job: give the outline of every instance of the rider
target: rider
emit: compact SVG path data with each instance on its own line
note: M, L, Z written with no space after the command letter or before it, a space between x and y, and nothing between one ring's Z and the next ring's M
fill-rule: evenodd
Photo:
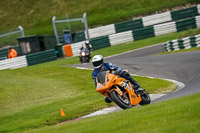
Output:
M133 88L137 89L140 88L140 84L130 76L130 75L127 71L123 70L119 67L114 64L110 63L104 63L103 58L103 56L101 55L95 55L92 59L92 64L93 62L94 69L92 73L92 77L94 81L95 85L96 88L97 84L97 76L100 71L114 70L118 72L120 77L126 78L125 79L130 81L135 87ZM111 102L107 97L103 97L105 98L105 102L109 103Z
M86 40L85 43L85 48L86 48L91 52L92 51L92 47L88 40ZM82 44L81 50L84 48Z
M88 40L86 40L85 43L86 48L91 52L92 51L92 47Z

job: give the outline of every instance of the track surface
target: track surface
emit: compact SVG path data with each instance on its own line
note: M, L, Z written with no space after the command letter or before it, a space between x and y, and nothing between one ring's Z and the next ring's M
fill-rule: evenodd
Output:
M139 75L144 76L150 76L160 78L164 78L176 80L181 82L185 84L184 88L178 91L172 92L167 95L160 98L154 101L155 102L188 95L200 92L200 51L188 52L172 54L164 55L154 55L154 54L163 52L162 51L162 46L163 45L160 44L144 48L121 54L105 58L105 62L111 62L116 65L121 67L123 69L128 69L130 73ZM79 67L92 68L92 67L91 63L87 64L82 64L74 65L72 66Z

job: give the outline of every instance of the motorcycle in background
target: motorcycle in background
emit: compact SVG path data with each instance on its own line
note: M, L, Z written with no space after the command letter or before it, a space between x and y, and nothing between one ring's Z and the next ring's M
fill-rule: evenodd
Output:
M79 58L80 58L80 62L83 63L89 63L90 62L90 58L91 58L90 52L87 48L83 48L83 46L82 46Z
M85 48L82 44L81 50L80 48L81 52L80 50L80 56L79 56L81 64L82 63L89 63L90 61L91 55L92 47L88 40L86 40L85 43Z

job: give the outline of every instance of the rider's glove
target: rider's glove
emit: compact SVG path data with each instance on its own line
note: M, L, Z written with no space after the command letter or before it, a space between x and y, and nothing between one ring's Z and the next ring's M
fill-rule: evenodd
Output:
M120 75L121 73L122 72L118 69L114 71L114 75Z
M131 76L130 75L127 71L123 71L123 74L127 77Z

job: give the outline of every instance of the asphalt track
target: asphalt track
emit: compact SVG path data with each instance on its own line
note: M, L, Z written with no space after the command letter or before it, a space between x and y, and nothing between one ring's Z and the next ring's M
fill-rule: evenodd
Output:
M200 92L200 51L187 52L171 54L159 55L154 55L157 53L161 53L162 51L162 44L157 44L159 45L155 45L131 51L117 55L112 56L105 58L105 62L111 62L116 65L121 67L123 69L128 69L130 73L139 75L144 76L148 76L160 78L171 79L179 81L185 84L185 87L179 90L170 93L162 97L155 100L154 101L154 102L158 102L160 101L174 98L188 95ZM86 64L81 64L74 65L72 66L77 67L92 68L91 62Z

